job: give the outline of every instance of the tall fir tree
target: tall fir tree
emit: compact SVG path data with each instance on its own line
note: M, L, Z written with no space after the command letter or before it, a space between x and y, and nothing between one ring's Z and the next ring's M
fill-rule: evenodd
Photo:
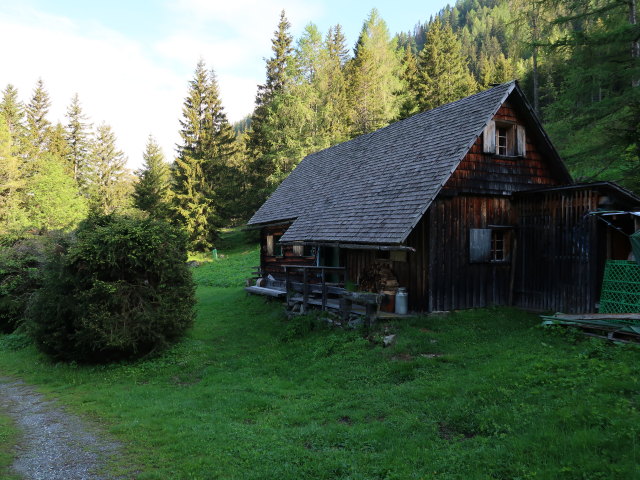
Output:
M104 214L112 213L117 210L126 209L130 203L131 186L126 164L126 158L123 152L117 148L115 134L109 125L103 123L97 128L95 138L91 146L87 167L83 173L82 182L83 190L88 198L91 211Z
M417 88L419 84L417 59L413 51L411 43L405 46L402 64L402 73L401 77L403 84L402 93L403 91L402 102L400 109L399 118L406 118L418 112L419 108Z
M356 45L354 58L350 63L349 73L351 117L353 129L351 134L358 135L373 131L386 125L398 116L400 104L398 94L401 88L400 77L400 59L396 51L396 42L390 38L386 23L380 17L377 10L373 9L364 23Z
M21 135L21 131L24 127L24 105L20 102L17 89L12 84L8 84L4 90L2 100L0 103L0 115L4 116L6 124L15 142L16 136Z
M273 156L269 154L270 149L268 120L272 115L273 101L276 96L284 91L291 78L290 70L293 59L293 38L290 33L290 24L283 9L276 31L271 41L272 57L266 61L266 79L264 84L258 86L254 110L251 120L251 128L246 138L246 149L251 158L252 186L249 194L253 200L251 210L255 210L266 198L273 186L269 182L276 170L273 160Z
M28 148L27 156L33 160L49 148L51 124L47 117L51 103L48 93L45 88L42 79L38 79L31 98L26 108L27 150Z
M169 166L160 147L154 137L149 135L143 155L143 166L136 174L139 181L135 184L133 196L134 207L147 212L153 218L165 220L169 218L171 195L170 182L171 184L170 171Z
M217 229L220 225L220 214L231 200L231 192L225 191L227 175L230 160L235 153L235 135L223 109L216 77L214 71L208 71L202 59L198 64L182 109L181 130L182 144L178 146L178 154L173 171L174 179L174 191L173 208L176 221L184 227L189 236L191 248L195 250L207 250L213 245L217 237Z
M91 125L87 122L87 118L83 112L77 92L73 97L66 113L67 123L65 127L65 136L68 146L68 151L66 159L73 173L73 177L77 182L81 177L81 172L86 165L89 153L90 141L90 131Z
M477 92L477 85L468 68L467 62L462 52L460 42L448 24L442 24L438 18L431 25L426 35L425 45L418 57L418 82L413 89L416 94L416 99L420 110L427 110L462 98Z
M320 100L321 110L321 122L328 135L330 145L346 140L348 136L349 124L349 109L348 86L345 71L345 67L349 59L349 51L346 45L346 39L342 31L341 25L337 24L329 29L325 38L325 52L320 70L317 76L317 88Z

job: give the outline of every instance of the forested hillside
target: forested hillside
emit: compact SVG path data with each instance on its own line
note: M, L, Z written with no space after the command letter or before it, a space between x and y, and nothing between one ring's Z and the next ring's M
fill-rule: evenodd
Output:
M152 136L148 141L143 168L134 176L125 169L126 158L117 148L115 136L106 123L94 128L85 116L78 96L72 98L64 125L48 121L49 97L41 80L25 101L11 84L5 87L0 105L0 230L2 234L72 228L90 212L143 211L151 217L169 220L186 228L192 250L207 250L216 244L219 227L243 223L305 155L379 128L420 111L453 101L496 84L518 78L576 180L611 179L633 188L640 185L638 154L640 123L638 48L635 0L460 0L424 23L407 26L407 31L393 34L375 9L364 21L355 45L346 39L339 24L322 33L314 24L308 24L297 40L283 11L271 40L272 54L266 61L264 82L258 87L253 114L232 127L227 119L214 70L200 60L187 90L181 114L181 140L175 157L167 160Z

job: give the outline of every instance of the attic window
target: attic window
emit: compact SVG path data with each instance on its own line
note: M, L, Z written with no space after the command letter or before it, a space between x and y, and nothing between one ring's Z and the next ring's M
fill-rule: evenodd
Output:
M494 154L504 157L522 157L526 156L526 135L524 126L513 123L495 121L491 120L486 126L483 133L483 150L485 153Z
M496 150L498 155L502 155L504 156L508 155L508 139L509 129L504 126L500 126L496 128Z

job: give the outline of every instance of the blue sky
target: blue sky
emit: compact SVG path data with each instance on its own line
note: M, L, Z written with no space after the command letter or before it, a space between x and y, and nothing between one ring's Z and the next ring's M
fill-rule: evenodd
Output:
M73 94L78 93L86 113L94 124L105 122L113 127L132 168L139 166L147 135L152 134L157 138L169 160L173 158L174 146L179 140L178 133L181 104L197 61L201 57L217 74L227 115L233 122L251 112L257 84L264 81L264 59L270 56L270 41L277 24L280 11L284 8L292 25L292 34L297 38L307 23L314 22L322 32L338 22L343 26L350 48L354 45L363 22L373 7L377 8L392 33L411 30L419 22L424 22L448 3L444 0L432 0L395 2L320 0L110 0L106 1L76 0L22 0L18 2L0 2L0 89L11 83L17 87L23 100L27 101L38 77L43 79L52 99L51 119L63 121L66 108Z

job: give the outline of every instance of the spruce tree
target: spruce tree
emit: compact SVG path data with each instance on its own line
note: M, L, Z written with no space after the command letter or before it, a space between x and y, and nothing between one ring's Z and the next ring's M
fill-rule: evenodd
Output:
M401 78L403 82L403 91L404 93L400 110L399 119L406 118L418 112L419 111L418 96L417 92L419 83L417 60L412 50L411 43L405 47L402 63L402 73Z
M68 152L66 156L67 161L71 168L73 173L73 177L77 182L81 176L80 173L86 164L89 152L90 140L90 124L86 122L87 118L84 114L77 92L73 97L66 113L67 122L66 127L66 138L68 146Z
M20 134L23 127L24 115L24 105L19 101L17 89L13 85L8 84L3 92L2 100L0 103L0 115L4 116L4 118L10 133L15 140L16 136Z
M399 112L400 100L397 94L401 89L400 76L400 60L396 52L395 41L390 38L386 24L379 16L378 11L374 8L364 23L356 45L354 58L350 64L349 72L351 117L352 123L352 134L357 135L373 131L384 126L397 117Z
M477 85L467 66L467 62L462 53L460 41L456 37L449 25L444 25L437 19L431 25L426 37L425 45L418 58L418 84L416 90L416 99L420 110L427 110L462 98L477 92Z
M276 172L273 155L273 149L269 139L270 128L268 124L269 118L274 115L274 107L273 102L277 95L283 92L291 78L290 70L293 59L293 38L290 33L290 24L283 9L276 31L271 41L272 57L266 61L266 79L264 84L258 86L254 110L251 120L251 128L246 138L246 150L251 159L251 188L248 194L251 199L247 202L250 211L254 211L266 198L274 186L270 181Z
M32 96L26 107L26 121L28 150L27 156L33 159L47 150L49 146L51 124L47 117L51 103L50 102L49 95L45 88L42 79L38 79Z
M213 71L208 72L203 61L199 61L188 94L183 104L181 127L182 144L178 146L178 155L173 172L174 176L174 189L173 210L177 222L185 228L188 234L191 248L197 250L206 250L210 248L217 237L217 229L220 225L220 215L232 200L233 194L229 189L228 175L229 163L235 152L235 135L231 126L228 122L221 103L218 84Z
M96 213L107 214L117 210L127 208L130 202L130 180L126 166L126 158L123 152L117 149L116 137L110 126L103 123L97 128L95 138L91 145L88 164L81 179L84 191L88 198L90 209Z
M327 133L330 145L347 140L349 125L349 109L348 86L345 71L345 67L349 59L349 53L341 26L337 24L329 29L325 39L325 53L320 71L317 76L317 86L321 107L321 122Z
M171 197L170 180L170 172L168 163L165 162L165 158L162 150L154 138L151 134L148 138L143 156L143 168L136 172L138 180L134 188L133 198L134 206L139 209L148 212L150 217L157 219L168 219Z

